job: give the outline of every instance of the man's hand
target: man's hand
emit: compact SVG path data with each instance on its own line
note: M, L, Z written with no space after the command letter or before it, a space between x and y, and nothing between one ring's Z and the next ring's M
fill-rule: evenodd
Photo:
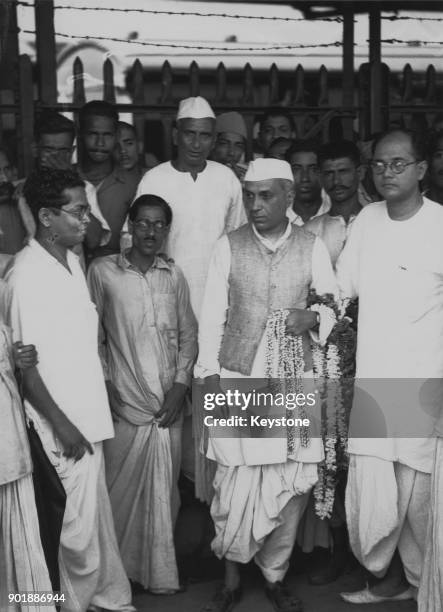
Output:
M42 151L40 159L40 165L43 167L53 169L67 170L71 168L71 161L72 151L67 152L63 151Z
M299 335L316 326L318 318L317 313L309 310L299 309L292 309L291 308L286 320L286 333L292 335Z
M187 390L187 386L181 383L174 383L171 389L166 393L163 405L159 412L156 414L156 418L161 420L159 422L159 427L167 428L171 426L176 422L180 415L182 410L185 396Z
M213 375L208 376L203 380L205 381L204 390L204 394L213 394L214 397L218 395L225 395L225 394L220 385L220 377L217 373ZM225 404L220 406L218 405L212 410L211 414L216 418L228 418L230 415L230 411L229 407Z
M108 397L108 399L110 406L113 422L118 422L118 417L119 409L122 404L121 397L117 389L110 379L105 381Z
M13 357L16 367L23 370L36 366L38 362L38 358L36 349L34 345L25 345L20 341L13 343Z
M75 462L81 459L87 450L90 454L94 454L93 447L72 422L64 415L60 418L54 427L57 437L61 442L65 450L63 454L68 458L73 458Z

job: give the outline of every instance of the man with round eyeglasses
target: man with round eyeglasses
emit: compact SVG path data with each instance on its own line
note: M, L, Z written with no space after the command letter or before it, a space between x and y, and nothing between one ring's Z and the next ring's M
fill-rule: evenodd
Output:
M115 419L115 438L105 446L107 480L118 540L124 566L130 579L157 594L173 594L179 590L173 535L179 504L177 484L181 458L181 440L185 395L190 384L192 367L197 351L196 322L191 306L188 286L181 270L173 263L157 255L168 233L172 220L172 210L163 198L146 193L135 200L129 211L129 230L132 236L132 247L123 253L96 259L89 268L88 281L92 298L96 304L102 327L100 347L108 394Z
M421 195L420 185L427 168L424 145L418 134L397 128L384 134L374 142L371 166L376 189L385 199L364 208L355 220L345 247L337 262L336 269L342 297L346 299L359 298L356 384L350 423L349 444L350 462L346 496L346 511L351 546L356 557L373 574L366 589L353 593L341 593L344 600L353 603L372 603L416 598L422 575L436 438L434 433L440 407L427 391L443 374L443 212L438 204ZM395 561L398 551L404 570Z

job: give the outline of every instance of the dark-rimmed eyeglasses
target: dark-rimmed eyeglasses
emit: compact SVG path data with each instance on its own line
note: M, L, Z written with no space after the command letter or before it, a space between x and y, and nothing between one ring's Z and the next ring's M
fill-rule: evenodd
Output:
M150 231L152 228L156 232L160 232L164 230L168 226L166 222L160 220L152 222L147 220L139 220L132 223L138 229L142 231Z
M66 213L80 221L81 221L86 218L91 214L91 210L90 206L83 206L70 210L68 210L61 208L55 210Z
M402 160L394 160L389 162L385 162L380 160L370 162L370 166L375 174L380 175L384 173L387 169L391 170L394 174L399 174L403 173L408 166L418 163L416 160L409 162Z

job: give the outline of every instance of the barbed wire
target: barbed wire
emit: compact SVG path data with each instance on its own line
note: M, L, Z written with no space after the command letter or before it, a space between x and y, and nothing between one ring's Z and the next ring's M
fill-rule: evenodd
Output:
M437 17L427 17L405 16L394 16L396 15L390 16L384 15L380 18L384 20L395 21L405 21L403 20L418 21L422 22L424 21L439 22L443 22L443 18Z
M433 45L443 45L443 41L433 41L411 40L405 40L393 38L389 39L381 39L380 43L387 44L402 44L410 46ZM369 40L366 41L369 42Z
M176 11L146 9L126 8L98 7L83 7L67 5L55 5L53 9L62 10L89 11L100 11L123 13L136 13L156 15L171 16L212 17L231 19L258 20L269 21L299 22L306 21L304 17L259 16L238 14L218 13L211 13ZM317 19L317 21L333 22L342 23L344 18L338 16L336 17L326 17ZM19 0L15 3L19 6L30 7L34 7L33 3Z
M151 47L214 51L269 51L276 50L309 49L339 47L343 46L342 41L336 41L327 43L305 44L301 43L297 44L281 44L271 45L264 47L219 46L166 42L158 42L134 39L125 39L95 35L81 35L69 34L61 32L55 32L55 36L71 39L88 40L95 40L117 42ZM412 46L420 46L424 45L443 46L443 41L406 40L394 38L388 39L381 39L381 43L390 45L397 44ZM25 33L30 34L36 34L36 30L21 30ZM353 46L358 46L355 42ZM368 38L366 42L370 42Z
M229 47L217 46L184 44L172 43L164 43L133 39L122 39L113 37L109 37L90 35L77 35L55 32L55 36L72 39L89 40L96 40L118 42L152 47L185 49L194 50L221 51L269 51L274 50L299 49L337 47L342 47L342 42L338 41L327 43L305 44L282 44L263 47L239 47L235 46ZM36 31L26 30L21 31L28 34L36 34Z

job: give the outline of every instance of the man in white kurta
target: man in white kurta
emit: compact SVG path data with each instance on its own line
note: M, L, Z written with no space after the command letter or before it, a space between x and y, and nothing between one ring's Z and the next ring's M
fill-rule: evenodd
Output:
M215 141L215 116L210 106L202 97L183 99L178 110L176 129L174 133L177 147L177 158L159 165L146 173L138 186L136 197L145 194L152 194L160 196L171 206L174 220L165 244L166 252L182 269L190 289L191 303L198 320L199 316L209 263L209 258L215 243L224 233L234 230L245 221L240 182L229 167L207 159Z
M426 170L423 151L410 133L398 129L380 138L375 146L372 164L376 188L387 199L364 208L354 222L349 239L337 263L337 273L342 297L359 299L356 387L351 415L349 449L351 456L346 498L346 509L351 545L357 558L377 577L384 577L397 547L403 563L407 582L389 577L370 589L342 596L349 602L362 603L411 597L413 592L408 586L418 587L422 570L427 518L430 500L430 478L435 448L434 430L436 410L423 392L423 380L442 377L443 370L443 208L420 195L419 183Z
M15 340L36 345L38 357L37 373L41 380L25 378L25 389L35 405L25 401L26 416L32 421L47 455L56 470L66 492L66 504L60 541L59 560L61 589L66 599L61 609L71 612L83 612L91 604L113 610L132 611L130 587L120 559L104 473L102 441L115 435L98 350L98 319L96 309L90 298L83 272L70 247L81 241L87 221L87 204L82 182L72 171L42 170L30 176L25 186L25 195L37 222L37 235L15 258L6 278L10 293L8 304L8 320ZM44 206L44 196L49 190L51 206ZM59 213L52 211L60 201Z
M304 324L293 333L301 334L316 325L316 316L305 310L308 288L313 287L320 293L334 293L335 281L329 257L321 241L303 230L292 225L287 216L293 197L291 172L288 163L279 160L259 159L251 163L245 177L245 204L251 222L218 241L211 260L203 304L199 335L199 355L195 371L196 376L210 381L219 379L222 389L226 379L264 379L266 375L266 337L263 326L249 334L234 317L242 317L249 322L257 318L258 309L253 296L237 312L234 286L243 285L245 291L253 293L260 282L269 298L267 315L262 308L265 320L274 309L295 307L294 316L305 317ZM245 437L209 437L208 456L217 461L217 471L213 485L215 490L211 511L216 531L212 547L218 557L225 559L226 572L224 589L203 610L222 612L240 598L240 581L237 563L245 563L254 558L266 580L268 596L277 610L300 611L300 601L285 591L281 584L287 570L298 523L307 501L308 493L317 480L317 464L322 458L321 440L312 438L306 447L299 445L289 451L286 437L261 439ZM286 293L285 302L272 306L277 291ZM241 359L236 365L236 359L247 348L249 366ZM237 270L247 259L245 275ZM262 264L270 269L264 275L259 268ZM298 299L292 291L292 281L297 287ZM257 279L250 275L256 269ZM250 341L254 345L250 353Z

